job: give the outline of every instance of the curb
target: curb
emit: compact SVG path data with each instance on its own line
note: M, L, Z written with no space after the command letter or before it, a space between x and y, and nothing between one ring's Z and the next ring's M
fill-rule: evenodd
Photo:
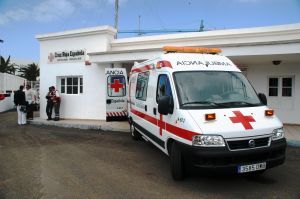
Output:
M289 146L296 147L300 147L300 141L298 140L287 140L287 145Z
M99 125L81 124L68 124L57 121L58 122L53 121L49 122L44 122L38 121L32 120L34 121L30 121L29 124L36 125L53 126L67 128L73 128L85 130L98 130L107 131L124 132L130 132L129 129L127 129L117 128L112 125Z
M33 121L29 121L29 124L36 125L54 126L58 127L69 128L75 128L87 130L88 129L97 130L101 130L101 126L95 125L91 125L75 124L66 124L61 122L57 122L53 121L45 123L45 122L34 121L33 119Z

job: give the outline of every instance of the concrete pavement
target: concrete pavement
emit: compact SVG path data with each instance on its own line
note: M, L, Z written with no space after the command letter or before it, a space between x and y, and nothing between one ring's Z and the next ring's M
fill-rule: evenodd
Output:
M122 121L108 122L101 120L83 120L67 119L63 119L59 121L48 121L39 117L37 117L33 119L35 120L30 121L31 124L40 125L46 125L53 126L70 128L87 129L91 129L107 131L129 132L129 125L127 121ZM284 125L285 133L288 145L298 147L300 147L300 125Z
M286 140L287 138L288 145L298 147L300 147L300 125L284 125Z

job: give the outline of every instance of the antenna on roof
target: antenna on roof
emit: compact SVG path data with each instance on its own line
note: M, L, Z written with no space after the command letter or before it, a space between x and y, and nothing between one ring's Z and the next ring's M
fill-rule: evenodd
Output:
M139 14L138 19L138 34L139 36L142 35L140 27L141 16Z
M115 20L114 27L117 31L116 35L115 36L115 40L117 38L118 30L118 16L119 4L119 0L115 0Z
M199 32L203 32L204 30L204 20L201 20L201 23L199 28Z

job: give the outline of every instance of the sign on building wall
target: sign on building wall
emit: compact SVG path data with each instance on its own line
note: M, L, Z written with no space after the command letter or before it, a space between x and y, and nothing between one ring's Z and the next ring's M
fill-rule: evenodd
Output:
M48 55L48 63L51 64L61 63L78 62L85 62L86 50L66 50L64 51L50 52Z

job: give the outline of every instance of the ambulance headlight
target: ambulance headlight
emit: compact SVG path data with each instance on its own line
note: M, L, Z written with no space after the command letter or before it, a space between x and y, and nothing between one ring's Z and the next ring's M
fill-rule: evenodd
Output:
M224 147L225 145L225 143L223 137L219 135L195 135L197 136L193 136L193 138L192 142L194 146L211 147Z
M273 131L272 140L278 140L284 138L284 129L283 128L279 128L274 130Z

